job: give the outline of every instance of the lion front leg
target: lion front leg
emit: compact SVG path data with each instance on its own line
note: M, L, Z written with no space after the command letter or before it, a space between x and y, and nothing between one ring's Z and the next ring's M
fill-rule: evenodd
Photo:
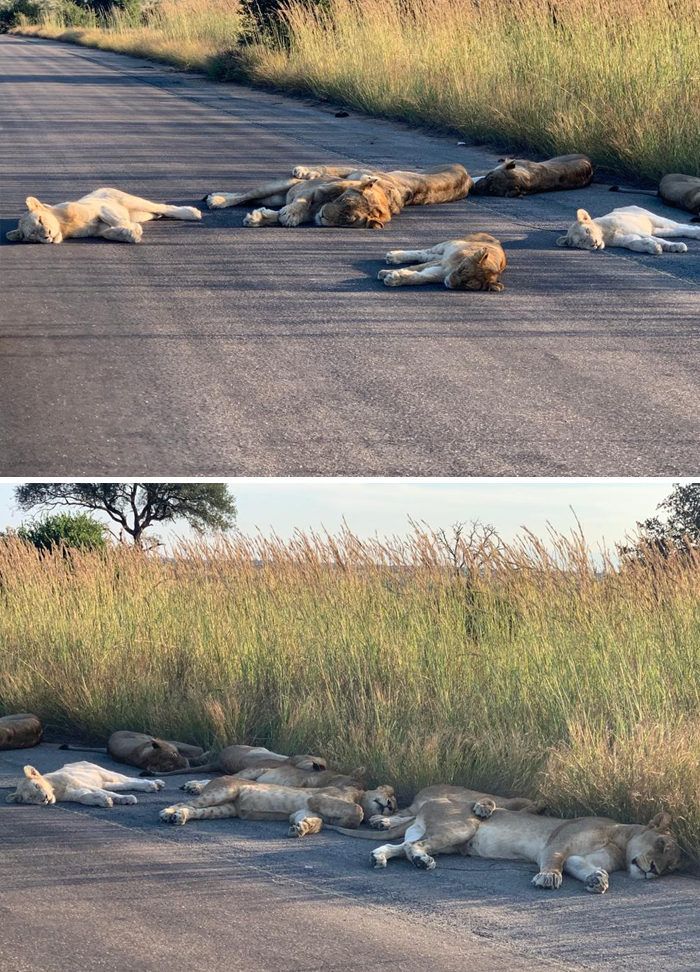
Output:
M583 883L586 891L590 893L603 894L609 889L609 874L607 870L598 866L591 860L581 856L573 855L567 859L564 868L567 873Z
M255 201L262 201L288 192L291 188L302 180L294 177L281 180L275 180L253 189L238 193L215 192L209 194L204 198L209 209L220 209L244 204Z
M111 808L115 802L122 802L118 798L99 788L93 787L74 787L66 790L62 799L71 802L77 802L89 806L94 806L104 808ZM135 803L137 799L133 796L131 802Z
M261 207L244 216L243 225L247 227L256 227L274 225L278 225L280 221L279 215L279 211L269 209L265 207Z
M238 816L238 811L234 802L221 806L199 807L186 804L173 805L161 811L159 817L163 822L173 825L183 825L189 820L221 819Z
M124 223L119 225L99 227L95 235L101 238L117 242L130 243L139 243L143 235L143 230L141 224L135 222L133 223Z
M389 270L384 269L379 271L378 278L383 281L386 286L394 287L407 286L416 286L434 283L443 283L447 273L446 269L440 265L422 264L409 269Z
M562 851L550 848L545 848L540 858L539 864L540 868L539 872L532 880L532 884L536 887L544 889L560 889L563 878L563 868L567 855Z
M385 259L387 264L395 265L417 263L425 263L432 260L438 255L434 250L394 250L387 252Z
M305 181L329 178L345 178L357 170L357 166L319 166L315 167L297 166L292 170L292 174L296 179Z
M204 789L212 780L195 780L189 781L182 785L180 789L190 794L198 796L200 795Z
M319 833L323 827L323 821L321 817L309 814L308 810L301 810L290 815L289 819L290 825L288 832L288 836L294 838Z

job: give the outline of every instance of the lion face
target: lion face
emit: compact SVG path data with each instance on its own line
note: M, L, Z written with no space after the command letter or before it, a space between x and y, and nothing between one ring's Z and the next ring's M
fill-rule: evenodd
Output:
M386 194L377 183L377 178L366 178L355 187L348 189L335 199L324 204L317 213L315 221L320 226L351 228L362 228L381 229L392 217Z
M604 249L605 245L602 228L592 220L588 212L583 209L578 209L576 222L569 227L566 235L557 239L557 245L592 250Z
M373 790L366 791L362 799L361 805L363 809L365 820L375 815L388 816L392 815L397 810L397 802L394 796L394 789L390 786L382 785Z
M20 217L17 229L7 233L7 239L32 243L60 243L63 239L60 225L57 219L48 207L44 206L36 197L27 197L26 202L28 212Z
M179 753L178 749L165 741L159 740L153 740L152 745L152 749L148 754L146 762L146 769L152 773L160 773L169 772L173 770L185 769L189 768L189 762L187 758Z
M669 831L671 820L670 814L660 813L652 820L644 831L630 840L627 847L627 862L630 875L636 879L655 879L676 869L680 865L681 855L679 846Z
M524 195L523 189L520 183L520 174L516 169L516 161L507 159L500 165L478 180L472 188L472 194L481 195L489 195L511 197L518 197Z
M489 261L490 255L488 249L482 249L467 258L446 277L444 282L447 289L501 292L505 287L499 280L499 270L494 268Z
M52 787L32 765L24 766L25 779L21 781L16 790L6 797L6 802L13 803L39 805L55 804L56 798Z

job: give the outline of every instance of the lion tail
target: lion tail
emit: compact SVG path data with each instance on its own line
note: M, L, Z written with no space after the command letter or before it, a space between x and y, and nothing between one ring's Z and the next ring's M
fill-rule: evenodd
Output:
M344 835L351 837L368 840L372 840L376 842L396 839L405 835L407 829L413 823L413 819L388 830L362 830L350 829L333 825L325 825L324 829L329 829Z
M106 747L95 747L81 746L66 744L61 744L58 748L59 750L75 752L84 752L105 754L109 753Z
M656 190L628 188L617 185L610 187L609 191L614 192L637 194L644 194L657 197L658 193Z

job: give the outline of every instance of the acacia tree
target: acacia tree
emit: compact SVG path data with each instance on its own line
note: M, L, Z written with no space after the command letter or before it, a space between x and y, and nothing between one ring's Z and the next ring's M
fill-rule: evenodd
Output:
M105 513L131 537L136 545L141 545L144 531L154 523L184 520L197 532L212 529L227 530L235 524L236 512L235 500L225 483L26 483L15 488L15 499L20 509L27 511L36 508L52 510L58 507L77 507Z

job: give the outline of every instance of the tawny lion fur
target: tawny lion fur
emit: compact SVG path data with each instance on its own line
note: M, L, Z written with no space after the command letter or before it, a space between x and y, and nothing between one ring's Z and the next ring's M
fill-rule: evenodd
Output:
M245 217L244 226L280 225L290 227L313 221L322 226L381 229L406 206L449 202L465 198L473 183L465 168L457 163L428 168L423 172L397 170L388 172L348 167L320 166L312 168L296 166L291 178L272 181L249 191L234 193L214 192L205 197L209 209L216 209L256 202L259 207Z
M519 159L504 159L498 166L482 177L475 177L472 193L476 195L489 195L511 197L520 197L540 192L583 188L589 185L593 176L593 165L585 155L575 154L552 158L540 163Z
M321 757L306 754L288 756L275 753L262 746L233 745L224 748L214 757L206 756L210 760L204 765L198 765L198 770L203 773L220 772L229 775L238 774L245 770L298 769L306 774L326 770L326 761ZM183 775L188 769L177 769L159 775Z
M176 771L187 772L193 767L209 762L201 747L175 741L163 740L144 733L128 731L115 731L109 738L106 748L97 748L63 745L60 749L76 752L92 752L108 754L117 761L145 770L147 774L158 775Z
M41 740L43 732L41 722L37 716L29 713L19 713L6 716L0 718L0 750L27 748L37 745Z
M150 780L136 779L107 770L93 763L82 761L67 764L55 771L42 775L35 767L28 765L24 767L24 778L13 792L6 797L6 803L45 805L54 804L58 801L76 802L87 805L108 808L116 804L137 804L137 798L131 794L121 795L126 791L133 790L145 792L156 792L165 786L163 780Z
M671 817L664 813L658 814L648 825L622 824L608 818L585 817L569 820L537 816L530 807L520 811L496 808L492 799L483 799L472 804L443 797L425 802L407 828L402 844L386 844L375 849L370 856L373 867L384 868L391 857L406 857L419 868L432 869L435 865L434 855L456 853L477 857L533 861L540 868L532 883L538 888L556 889L561 886L564 871L581 881L589 893L604 893L609 887L609 872L626 869L634 879L652 879L674 870L680 864L681 852L670 831Z
M149 201L112 188L101 188L93 191L76 201L50 205L40 202L36 197L30 196L26 199L27 212L21 216L17 228L7 233L7 240L31 243L59 243L68 238L97 237L118 242L137 243L141 240L143 232L141 224L160 217L184 220L201 220L201 213L197 208L186 206L177 206Z
M392 787L381 786L369 791L353 787L295 788L249 781L237 777L229 776L210 781L203 789L200 796L188 804L176 804L161 811L160 819L170 824L183 825L189 820L235 817L258 820L290 820L289 837L299 837L320 832L325 822L349 828L357 827L365 817L390 813L397 808Z
M381 269L377 277L387 286L395 287L442 283L449 289L499 292L505 289L499 278L506 267L506 257L499 240L485 233L474 233L463 238L445 241L425 250L394 250L386 253L386 263L391 264L416 264L408 268L393 270Z

